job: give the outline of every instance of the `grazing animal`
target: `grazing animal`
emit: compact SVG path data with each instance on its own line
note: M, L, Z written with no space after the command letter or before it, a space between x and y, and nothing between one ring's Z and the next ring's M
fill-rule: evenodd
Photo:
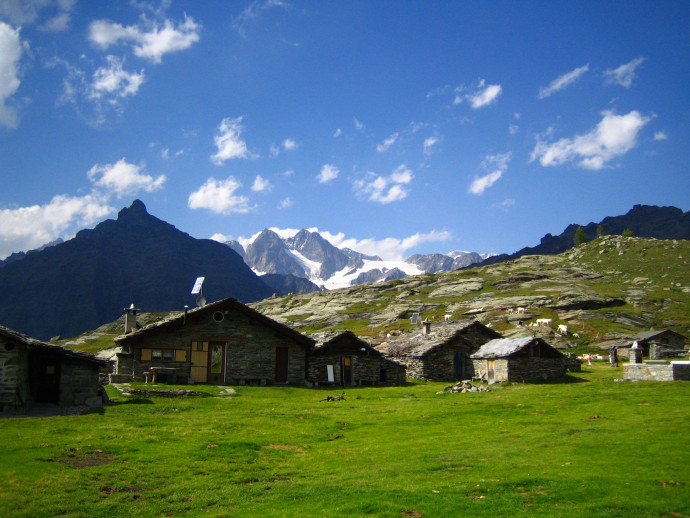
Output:
M537 323L538 326L543 326L548 327L551 325L552 321L552 319L537 319L536 323Z
M525 308L523 307L518 307L517 310L518 315L519 313L523 313L524 315L525 311Z
M567 335L568 333L568 329L567 325L561 324L559 325L558 326L558 332L562 334Z

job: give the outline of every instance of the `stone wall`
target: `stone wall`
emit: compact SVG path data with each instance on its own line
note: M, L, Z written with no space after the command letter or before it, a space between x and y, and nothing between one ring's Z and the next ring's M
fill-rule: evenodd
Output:
M431 381L458 381L458 378L455 374L455 369L454 360L456 351L461 351L463 355L463 375L459 377L461 379L469 379L473 377L475 371L473 363L466 352L459 348L450 346L441 346L429 351L425 356L413 356L404 354L394 358L400 361L406 368L408 377L427 379Z
M100 375L98 365L92 363L65 359L61 364L60 383L60 398L59 403L63 406L79 406L98 407L102 406L103 402L100 393Z
M663 344L652 342L649 349L649 360L656 360L674 358L682 358L687 357L688 351L682 348L672 345Z
M527 381L537 381L564 376L566 371L565 358L521 357L514 358L498 358L494 360L494 379L496 382L507 381L514 381L518 382ZM489 360L483 359L474 359L474 368L477 372L481 371L485 380L487 378Z
M288 347L288 384L303 384L305 379L306 346L260 321L234 309L222 309L223 318L216 318L209 312L200 314L176 325L153 329L139 336L133 336L121 344L132 353L131 372L135 381L145 381L147 372L153 367L171 368L176 369L175 373L167 376L168 382L183 383L191 382L191 362L192 342L224 342L226 346L226 373L224 382L228 384L243 384L248 383L271 384L275 383L276 355L276 347ZM142 349L160 349L184 351L183 355L177 355L178 360L184 357L184 361L166 360L150 360L142 359ZM120 363L120 368L129 368L128 359ZM117 374L129 374L120 370Z
M352 381L345 384L364 385L393 384L404 384L406 380L405 367L398 363L379 356L369 355L361 352L349 355L352 359ZM341 385L342 375L342 355L339 351L328 354L311 355L308 360L308 370L307 381L320 385L328 384L327 365L333 365L334 385Z
M634 381L661 381L690 380L690 362L684 361L676 361L669 363L663 360L649 360L639 364L635 364L631 363L624 365L624 379Z
M18 389L21 374L19 366L20 364L20 348L15 345L0 338L0 408L10 405L14 405L17 403Z

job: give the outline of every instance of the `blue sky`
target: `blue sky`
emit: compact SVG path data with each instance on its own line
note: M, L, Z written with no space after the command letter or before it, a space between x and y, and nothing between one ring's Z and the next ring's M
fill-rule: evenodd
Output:
M545 233L559 234L568 223L587 223L627 212L635 204L670 205L690 209L690 5L686 2L503 2L235 1L89 2L82 0L3 0L0 11L0 258L91 227L139 198L152 214L197 238L246 239L266 228L317 229L335 244L395 260L414 254L459 250L506 253L537 244Z

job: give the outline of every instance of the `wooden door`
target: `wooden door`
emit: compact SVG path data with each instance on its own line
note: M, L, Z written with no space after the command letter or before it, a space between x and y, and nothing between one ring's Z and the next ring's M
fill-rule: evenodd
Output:
M36 355L31 357L30 364L30 372L32 393L34 400L38 403L59 403L60 395L60 368L61 366L59 357Z
M342 356L342 366L341 370L342 376L342 385L348 385L352 384L353 380L352 373L352 356Z
M208 379L208 363L209 343L207 342L195 341L197 342L192 342L191 359L191 376L195 383L207 383Z
M288 370L289 348L285 347L276 347L275 379L275 383L286 383L288 380Z
M455 379L460 381L464 379L465 374L464 373L465 362L464 361L464 353L461 351L456 351L454 355L454 375Z
M225 342L210 342L210 360L208 368L208 383L214 383L221 384L225 382L225 363L226 359L225 350L226 352Z
M490 383L495 383L495 360L487 360L487 381Z

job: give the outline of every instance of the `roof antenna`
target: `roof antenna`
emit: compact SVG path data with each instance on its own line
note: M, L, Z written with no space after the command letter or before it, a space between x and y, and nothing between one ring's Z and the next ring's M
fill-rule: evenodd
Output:
M203 294L203 284L206 277L198 277L196 280L191 292L192 295L197 295L196 302L197 306L200 307L204 306L206 303L206 299Z

